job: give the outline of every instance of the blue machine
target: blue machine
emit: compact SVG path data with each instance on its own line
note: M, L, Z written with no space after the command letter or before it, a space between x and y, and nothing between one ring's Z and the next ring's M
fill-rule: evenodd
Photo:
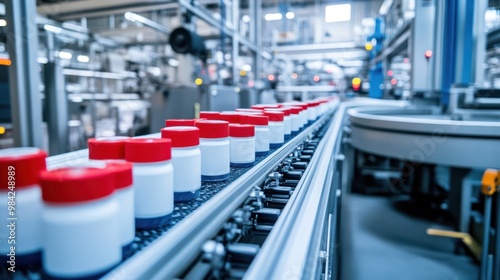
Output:
M374 98L379 98L379 99L383 97L383 93L381 85L383 84L384 80L384 72L382 62L378 62L370 69L369 74L370 86L369 93L369 97ZM375 18L375 28L373 34L366 39L369 41L375 39L377 43L374 49L370 53L370 59L372 59L375 55L381 51L383 43L385 36L383 32L383 22L381 18Z

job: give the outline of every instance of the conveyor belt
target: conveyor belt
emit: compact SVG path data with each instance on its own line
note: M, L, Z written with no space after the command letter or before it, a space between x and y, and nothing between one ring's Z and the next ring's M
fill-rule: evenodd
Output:
M151 256L155 256L158 260L162 258L151 251L153 250L142 250L146 248L153 249L149 245L159 239L172 229L187 217L209 201L229 186L233 188L228 192L238 194L239 196L248 194L250 190L249 186L259 184L265 177L266 173L288 154L291 150L316 129L325 124L332 116L327 114L305 129L297 136L289 140L281 147L277 149L271 149L269 156L264 156L256 157L256 161L252 167L242 168L231 168L230 178L222 182L214 183L203 183L200 192L200 197L194 200L187 202L175 204L171 223L167 226L156 229L144 230L136 230L136 237L132 246L133 250L133 254L129 257L130 261L126 261L116 269L106 276L110 279L115 279L116 275L125 275L125 278L135 278L146 279L143 277L149 277L155 272L154 265L148 261ZM87 161L88 155L88 149L47 158L48 169L52 169ZM0 279L42 279L41 268L37 266L35 267L20 268L14 275L8 272L5 267L0 267ZM139 263L145 262L151 264L150 268L141 267L145 271L139 271L129 272ZM228 199L223 202L215 202L224 204L237 202L237 199ZM154 134L142 137L159 137L159 134ZM190 222L197 223L196 218ZM179 235L176 232L169 235ZM197 232L191 232L191 234L197 234ZM214 213L219 210L213 209ZM240 192L245 189L245 193ZM227 205L229 210L231 205ZM141 251L142 254L137 254Z

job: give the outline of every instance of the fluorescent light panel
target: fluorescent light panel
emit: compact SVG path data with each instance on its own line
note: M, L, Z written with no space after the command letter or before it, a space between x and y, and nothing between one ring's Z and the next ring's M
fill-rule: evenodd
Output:
M332 22L339 22L350 21L351 17L351 5L349 4L340 4L338 5L331 5L325 6L325 22L329 23Z
M78 61L84 63L88 63L89 61L89 57L85 55L78 55L77 58Z
M271 14L267 14L265 15L265 19L266 21L270 21L281 20L282 18L282 14L280 13L269 13Z
M72 58L72 54L70 52L60 51L58 54L59 57L63 59L70 59Z
M286 14L286 18L289 19L293 19L295 16L294 12L287 12Z
M62 29L59 27L47 24L45 24L44 27L45 30L48 31L59 34L60 33L62 32Z

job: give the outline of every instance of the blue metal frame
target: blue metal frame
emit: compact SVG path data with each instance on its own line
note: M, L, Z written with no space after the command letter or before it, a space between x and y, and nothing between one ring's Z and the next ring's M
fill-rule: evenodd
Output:
M369 74L370 87L369 91L368 96L372 98L379 98L379 99L383 97L383 93L381 87L384 81L384 71L383 67L382 62L379 62L370 69ZM383 32L382 27L383 23L381 18L375 18L375 24L374 33L366 39L370 41L374 38L377 42L375 49L370 52L370 59L371 59L382 50L383 46L383 42L385 38L385 34Z
M442 81L441 90L442 92L441 105L447 107L449 102L449 98L451 86L455 81L456 56L457 48L456 50L457 43L456 37L457 14L458 14L456 1L445 1L445 10L444 31L442 59Z

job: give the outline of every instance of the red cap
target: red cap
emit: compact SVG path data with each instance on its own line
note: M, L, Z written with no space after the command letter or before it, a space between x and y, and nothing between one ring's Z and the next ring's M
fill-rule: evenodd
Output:
M281 123L284 119L284 113L281 111L264 111L264 115L268 116L269 117L269 121L281 121Z
M172 143L172 147L178 148L183 147L190 147L199 145L199 141L200 135L199 129L197 127L185 126L178 126L174 127L169 127L161 129L161 138L167 138L171 139Z
M255 109L241 108L237 108L239 109L234 110L238 112L249 113L255 113L257 114L262 113L263 110Z
M315 101L312 101L308 102L309 107L315 107L319 105L321 103L316 101Z
M42 199L47 202L60 203L82 202L89 201L105 197L112 194L115 188L114 176L112 170L87 167L80 167L78 168L65 168L48 171L43 171L40 175L40 182L42 189Z
M254 125L242 124L230 124L229 127L229 136L234 137L253 137L255 134L255 130Z
M229 124L227 121L217 120L202 120L204 121L200 121L196 122L196 128L197 126L200 130L200 138L225 138L229 136Z
M144 163L151 162L156 162L170 160L171 158L171 139L144 138L136 138L125 141L125 159L130 162Z
M17 189L19 189L39 184L39 176L40 171L46 170L46 161L47 153L41 149L24 147L22 148L9 148L0 150L0 191L9 191L9 183Z
M89 159L97 160L116 159L124 159L125 155L125 141L131 138L130 137L120 136L115 136L113 137L92 138L88 140L89 155Z
M202 111L199 113L199 117L202 118L204 118L208 120L216 120L220 113L218 112L206 111Z
M266 109L266 111L280 111L284 113L284 116L290 116L291 114L291 109L290 109L286 107L281 107L283 108L271 109Z
M218 119L226 121L230 123L234 123L237 124L241 122L240 117L242 116L240 113L236 112L221 112L219 115Z
M284 108L286 108L290 109L292 114L299 114L302 110L302 108L301 107L291 106L287 106Z
M132 185L133 182L132 165L131 163L122 161L108 161L106 162L106 166L105 168L110 171L113 175L114 177L115 189L121 189L126 188Z
M256 105L252 105L251 108L254 109L262 109L260 110L271 108L279 108L280 105L278 104L260 104Z
M247 124L256 125L268 125L269 118L268 116L260 115L248 115Z
M196 119L167 119L165 122L165 126L167 127L182 126L195 126Z
M306 110L308 108L308 104L303 102L287 102L282 104L284 105L282 106L287 107L298 107L302 109L302 110Z

